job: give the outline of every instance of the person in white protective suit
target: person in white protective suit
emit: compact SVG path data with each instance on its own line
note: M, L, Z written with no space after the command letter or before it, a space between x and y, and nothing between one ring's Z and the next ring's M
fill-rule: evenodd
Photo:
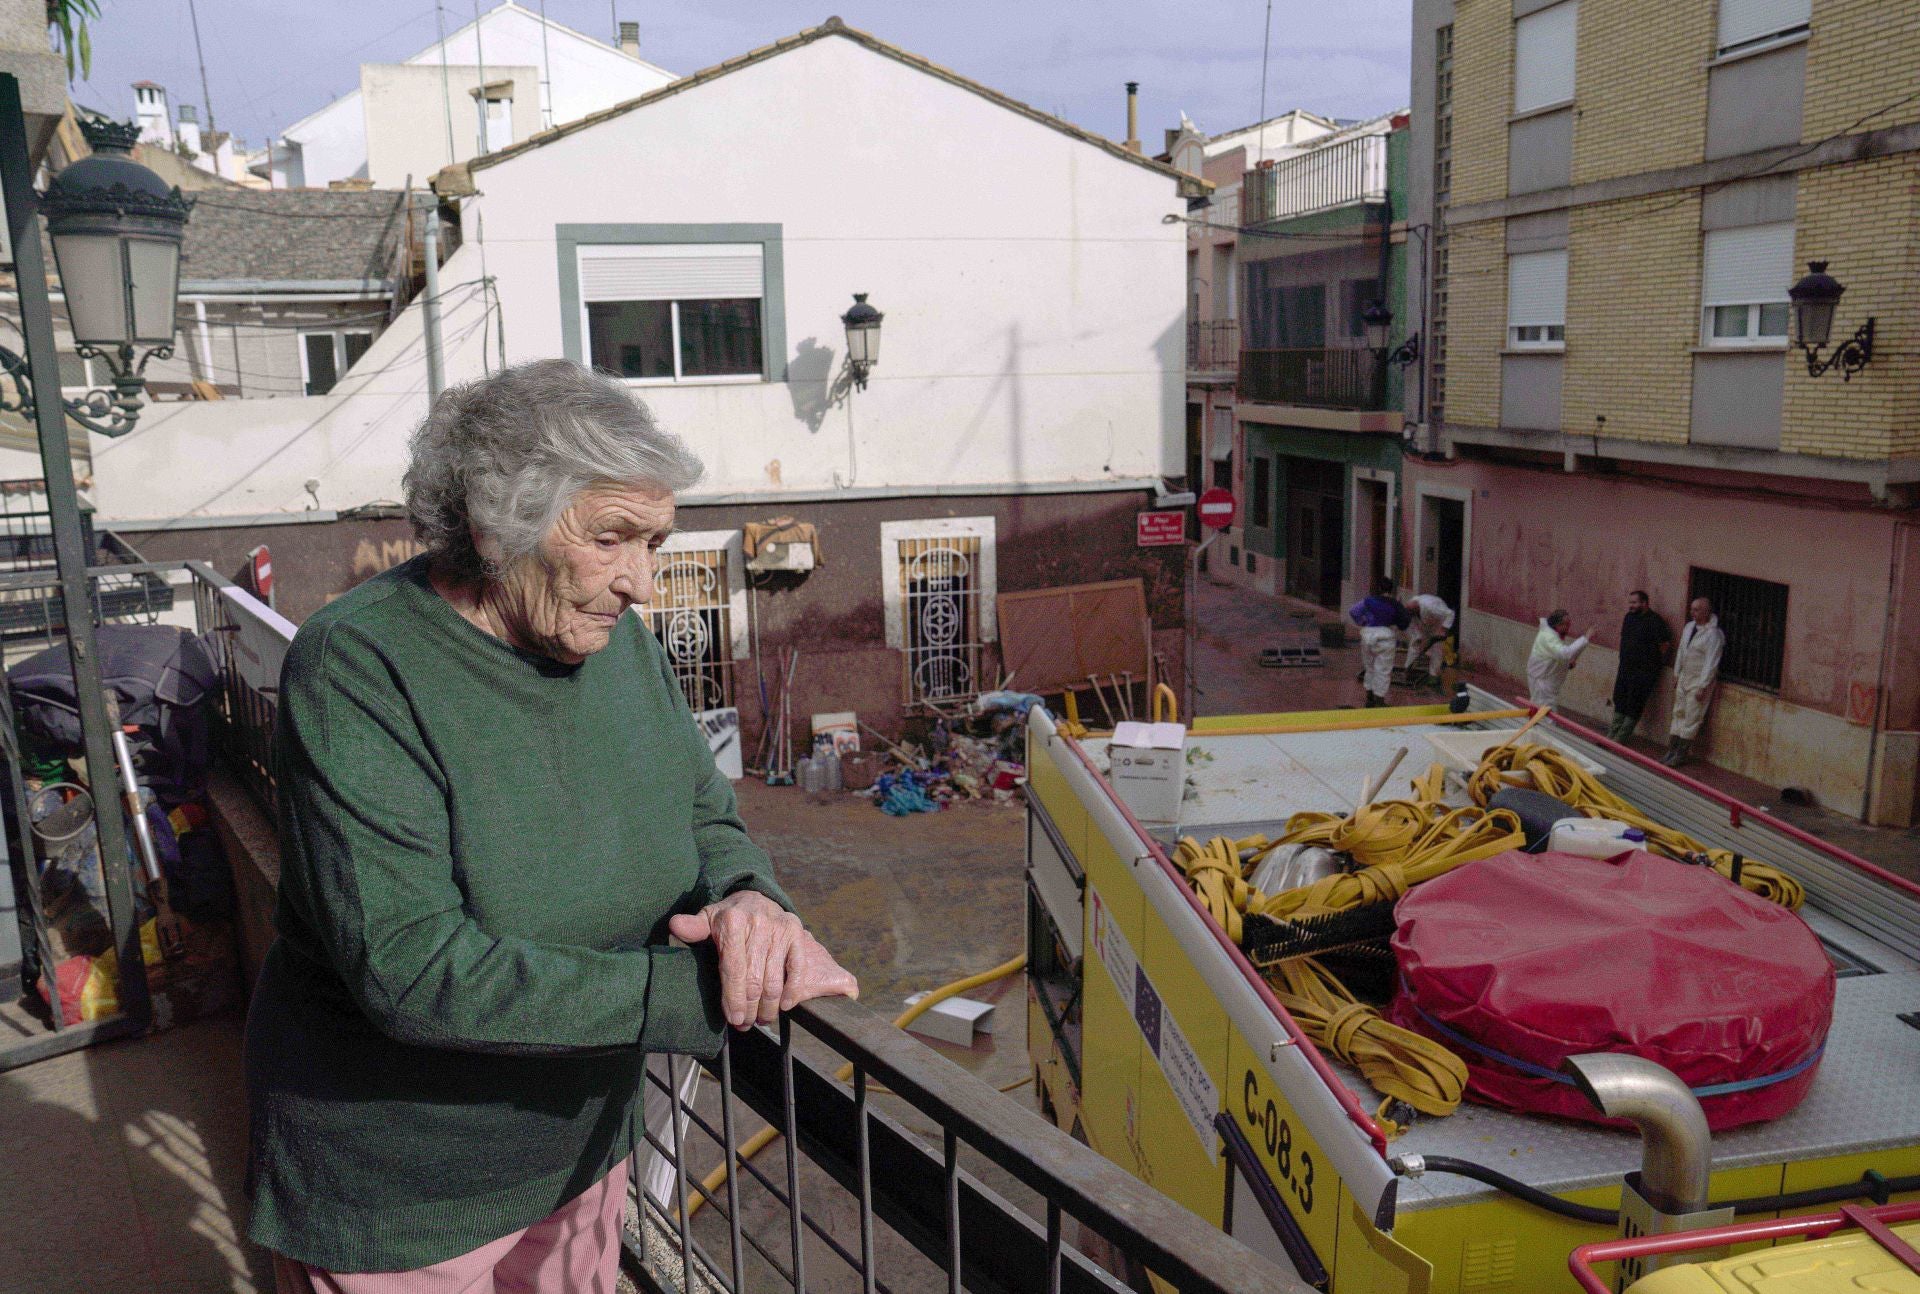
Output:
M1422 592L1405 604L1411 620L1407 630L1407 649L1404 665L1407 684L1411 686L1426 682L1439 683L1445 652L1445 641L1454 624L1456 614L1439 596ZM1415 664L1424 657L1424 672L1416 675Z
M1593 633L1591 628L1577 638L1568 639L1572 624L1570 613L1563 609L1556 609L1543 619L1529 656L1527 668L1530 702L1537 706L1557 706L1567 677L1578 658L1588 645Z
M1683 630L1674 663L1676 682L1671 721L1669 745L1660 762L1670 767L1677 767L1690 757L1692 744L1705 720L1727 639L1708 598L1696 598L1690 605L1688 622Z

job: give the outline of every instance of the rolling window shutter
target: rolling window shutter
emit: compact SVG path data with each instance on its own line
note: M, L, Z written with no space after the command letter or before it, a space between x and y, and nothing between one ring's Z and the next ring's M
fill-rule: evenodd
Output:
M1723 51L1734 48L1771 36L1807 26L1810 21L1810 0L1720 0L1718 38L1718 48Z
M1575 90L1577 0L1568 1L1523 17L1515 23L1514 111L1523 112L1573 99Z
M1233 415L1230 409L1216 409L1214 413L1214 422L1211 442L1209 448L1209 459L1216 462L1229 460L1232 456L1233 444Z
M676 244L582 248L579 263L582 300L587 302L749 298L762 297L762 247L758 244Z
M1508 262L1508 326L1543 325L1564 325L1566 305L1567 251L1562 249L1512 255Z
M1703 306L1787 302L1788 289L1792 281L1794 227L1790 222L1708 231L1705 236L1703 262Z

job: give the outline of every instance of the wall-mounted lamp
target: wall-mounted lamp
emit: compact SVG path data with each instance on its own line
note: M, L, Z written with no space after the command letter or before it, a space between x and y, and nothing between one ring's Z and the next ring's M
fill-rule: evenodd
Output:
M1361 316L1366 329L1370 346L1374 351L1386 351L1394 315L1382 300L1373 300L1366 305ZM1416 332L1386 356L1387 361L1402 369L1416 362L1420 354L1420 336Z
M110 437L126 434L138 417L147 361L171 356L175 327L180 251L192 201L130 156L139 132L133 124L86 121L81 128L94 154L59 172L39 201L55 256L77 354L105 361L111 374L112 390L94 389L78 399L60 401L68 415L83 426ZM0 347L0 369L13 379L19 396L0 405L32 417L36 398L32 377L24 358ZM58 391L57 383L43 379L42 385Z
M1871 316L1823 362L1818 353L1829 343L1836 307L1846 288L1826 272L1828 261L1811 261L1808 273L1788 290L1793 310L1796 339L1806 353L1809 376L1816 378L1837 367L1847 382L1871 362L1876 320Z
M867 293L854 293L854 304L841 318L846 331L848 363L854 383L860 389L865 389L870 369L877 364L883 315L878 309L867 303Z

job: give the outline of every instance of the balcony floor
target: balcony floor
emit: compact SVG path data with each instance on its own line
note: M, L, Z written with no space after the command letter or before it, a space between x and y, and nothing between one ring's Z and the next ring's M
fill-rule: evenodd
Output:
M0 1144L9 1147L0 1181L0 1212L9 1222L0 1233L0 1294L79 1294L118 1287L173 1294L206 1291L272 1291L271 1262L243 1241L246 1120L241 1085L242 1017L230 1012L144 1039L110 1042L0 1075ZM0 1029L19 1030L27 1018L11 1006L0 1017Z

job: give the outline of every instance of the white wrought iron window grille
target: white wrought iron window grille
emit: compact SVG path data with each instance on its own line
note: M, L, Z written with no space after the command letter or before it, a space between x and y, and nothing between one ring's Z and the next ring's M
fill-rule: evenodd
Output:
M903 701L907 706L969 698L993 684L986 676L986 644L993 638L993 519L982 518L923 524L924 528L908 529L913 523L892 523L882 528L890 562L888 624L890 642L903 651Z
M742 609L734 605L744 592L736 532L716 535L676 535L658 554L652 600L641 610L648 625L663 646L670 669L694 713L734 705L733 665L743 653L737 650L737 630L744 628Z

